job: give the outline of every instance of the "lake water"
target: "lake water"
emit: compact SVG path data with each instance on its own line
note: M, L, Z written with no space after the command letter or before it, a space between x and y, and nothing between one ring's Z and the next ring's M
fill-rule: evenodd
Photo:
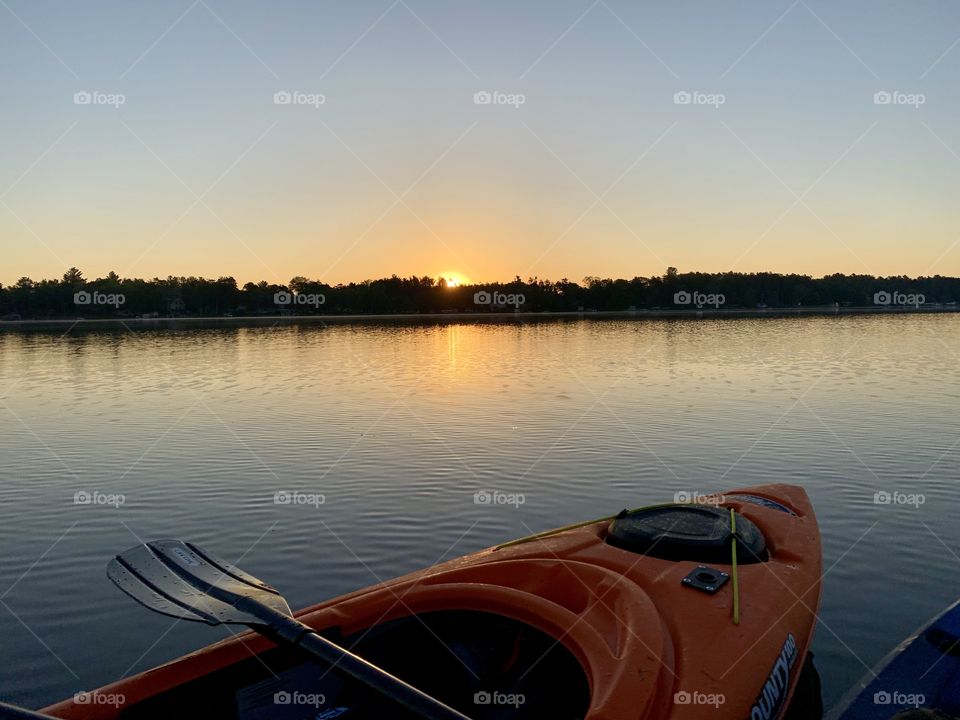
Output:
M225 636L225 630L173 622L142 609L111 586L103 571L108 558L142 539L176 536L194 540L279 587L296 608L510 538L672 497L678 490L715 491L768 482L800 483L812 497L821 523L827 575L815 650L829 704L911 631L960 595L960 523L956 522L960 444L960 315L891 315L781 319L383 324L251 328L0 333L0 698L36 707L157 664ZM476 505L472 495L481 488L525 495L520 507ZM923 494L920 506L874 504L878 491ZM323 505L274 504L275 492L323 494Z

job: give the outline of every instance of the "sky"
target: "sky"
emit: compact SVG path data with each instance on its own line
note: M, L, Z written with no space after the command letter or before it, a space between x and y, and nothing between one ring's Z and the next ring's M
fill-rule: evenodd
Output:
M374 0L348 2L212 0L123 1L0 0L0 283L59 276L72 265L94 279L112 270L124 277L195 275L283 283L298 275L334 283L395 275L451 275L476 282L526 278L659 276L668 266L703 271L960 275L960 226L956 199L960 180L960 5L950 0L778 1L711 2Z

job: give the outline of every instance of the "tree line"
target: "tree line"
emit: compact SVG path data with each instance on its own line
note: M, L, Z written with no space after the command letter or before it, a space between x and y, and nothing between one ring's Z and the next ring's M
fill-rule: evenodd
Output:
M262 282L239 285L234 278L171 277L150 279L122 278L112 272L105 277L89 280L76 268L69 268L60 279L33 280L25 276L9 287L0 285L0 319L46 319L80 317L250 316L285 314L368 314L473 312L513 310L541 312L667 309L696 306L708 296L707 306L720 301L725 308L851 306L886 304L884 300L948 304L960 300L960 278L938 276L917 278L835 274L817 278L806 275L769 273L682 273L671 267L661 276L626 279L587 277L580 282L516 277L511 282L449 286L445 280L428 277L392 277L333 285L297 276L285 285Z

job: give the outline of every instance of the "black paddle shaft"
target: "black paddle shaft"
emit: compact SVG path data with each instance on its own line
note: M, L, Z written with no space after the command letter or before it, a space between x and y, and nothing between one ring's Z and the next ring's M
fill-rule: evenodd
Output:
M373 664L321 636L308 626L294 618L285 615L250 598L243 598L236 603L235 608L251 613L262 619L272 635L282 641L297 646L313 657L333 666L427 720L470 720L470 718Z
M225 624L244 625L279 642L298 646L311 656L340 669L346 674L427 720L471 720L466 716L321 636L307 626L293 618L287 603L275 588L196 546L179 540L167 539L139 545L120 554L108 563L107 576L122 590L148 609L170 616L214 625Z

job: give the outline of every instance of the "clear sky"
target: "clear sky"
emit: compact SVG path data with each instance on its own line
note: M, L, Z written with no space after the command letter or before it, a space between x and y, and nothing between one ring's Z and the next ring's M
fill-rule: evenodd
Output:
M661 274L668 264L689 270L960 275L958 204L960 173L960 5L951 0L829 2L825 0L717 2L362 0L351 2L212 0L132 1L0 0L0 135L0 282L57 276L74 264L92 278L114 270L124 276L206 275L283 282L299 274L333 283L389 275L457 273L476 282L534 275L553 279Z

